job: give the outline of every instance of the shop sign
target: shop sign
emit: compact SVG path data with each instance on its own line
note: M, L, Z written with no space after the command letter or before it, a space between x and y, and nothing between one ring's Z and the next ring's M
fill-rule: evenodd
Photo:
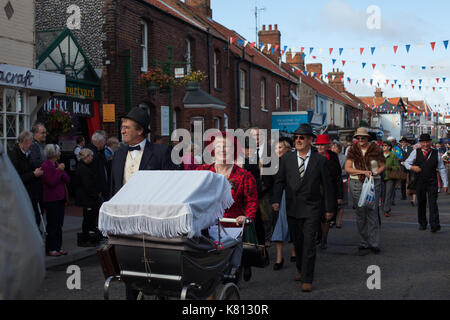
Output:
M39 70L4 64L0 64L0 85L46 91L61 93L66 93L66 79L65 75Z
M44 112L48 112L58 109L55 107L59 106L60 110L79 116L84 117L93 117L93 106L92 101L88 100L80 99L75 99L70 97L62 96L52 96L42 107Z

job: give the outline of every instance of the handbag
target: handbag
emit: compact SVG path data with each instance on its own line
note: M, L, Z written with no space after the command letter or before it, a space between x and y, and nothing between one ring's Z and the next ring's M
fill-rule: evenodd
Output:
M407 173L402 170L391 170L393 171L389 171L389 179L398 180L406 180L407 176Z
M111 276L116 276L120 275L120 268L117 262L114 247L114 246L110 244L104 246L97 250L97 255L104 275L106 279Z
M243 248L242 259L241 264L245 267L252 267L263 268L267 266L267 253L266 248L262 245L257 244L256 230L255 228L254 221L248 225L244 231L243 240Z

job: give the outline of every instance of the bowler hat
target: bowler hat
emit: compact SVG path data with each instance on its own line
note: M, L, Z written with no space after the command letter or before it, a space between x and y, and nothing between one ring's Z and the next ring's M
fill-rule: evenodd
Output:
M144 131L147 135L150 131L149 127L150 123L150 117L147 110L141 107L135 107L130 110L130 112L124 117L122 118L126 119L130 119L136 122L145 129L144 130Z
M326 145L331 144L331 142L328 135L324 134L320 135L318 135L315 143L317 145Z
M404 141L407 142L408 142L408 139L406 137L402 137L399 141L400 142Z
M368 134L368 129L364 127L360 127L360 129L359 127L354 135L354 137L363 136L371 137L370 136L369 132Z
M427 141L431 141L432 140L429 134L421 134L419 140L419 142Z
M306 135L311 136L315 138L316 136L313 132L312 128L309 124L305 124L305 123L299 126L294 133L296 135Z

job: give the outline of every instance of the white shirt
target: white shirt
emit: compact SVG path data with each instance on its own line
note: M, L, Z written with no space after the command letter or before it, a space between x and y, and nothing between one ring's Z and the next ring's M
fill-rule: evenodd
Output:
M311 147L308 153L304 159L304 163L305 173L309 162L309 161L311 154ZM297 150L297 158L298 162L298 166L299 168L302 163L302 160Z
M132 159L135 159L136 157L139 153L143 153L146 143L146 139L143 139L139 144L131 146L129 147L135 147L139 145L141 149L139 150L137 150L129 151L130 155Z
M448 187L448 178L446 169L441 156L439 152L437 152L438 160L438 165L437 170L439 173L441 177L443 184L443 188ZM407 170L411 170L411 166L413 166L416 160L417 149L416 149L414 150L413 150L408 158L405 162L405 167Z

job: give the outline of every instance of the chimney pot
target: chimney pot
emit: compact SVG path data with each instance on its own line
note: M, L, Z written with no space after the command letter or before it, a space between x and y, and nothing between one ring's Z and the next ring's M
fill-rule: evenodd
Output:
M266 25L263 25L262 28L263 31L267 30L266 29Z
M269 31L273 30L272 29L272 25L269 25Z
M276 31L277 29L278 31L278 25L276 24L274 26Z

